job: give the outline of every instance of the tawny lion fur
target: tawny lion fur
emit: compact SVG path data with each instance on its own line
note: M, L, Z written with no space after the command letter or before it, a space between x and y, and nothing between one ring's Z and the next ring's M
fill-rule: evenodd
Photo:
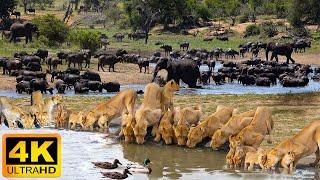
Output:
M229 136L237 134L244 128L250 124L256 111L257 110L252 110L250 111L244 112L240 114L236 114L231 117L225 125L224 125L213 134L212 139L210 143L210 146L214 149L218 148L222 145L228 141Z
M271 132L273 128L273 123L272 114L271 110L267 107L258 107L252 121L251 122L248 126L243 129L233 138L235 141L239 141L240 144L247 146L252 146L256 148L260 147L259 146L262 142L268 133L269 137L268 142L271 143ZM230 144L234 144L231 141Z
M86 120L84 124L85 129L89 130L93 130L93 127L96 121L101 131L106 130L104 131L108 132L109 125L111 120L120 116L121 116L124 111L130 114L134 114L134 108L137 96L137 92L132 89L128 89L120 92L115 96L114 96L105 102L102 103L98 105L90 111L87 113Z
M317 155L315 160L311 165L315 166L319 166L320 154L319 155L320 141L320 120L315 120L317 121L314 121L304 128L297 134L293 137L289 139L287 139L283 141L272 149L267 153L267 158L266 162L263 166L267 169L274 167L283 157L283 156L289 152L293 152L295 155L295 159L293 165L293 167L295 167L300 159L313 154Z
M191 127L189 132L187 136L188 138L186 145L191 148L196 146L196 144L200 143L204 138L209 137L211 138L213 134L217 129L222 127L222 125L226 123L229 118L231 117L234 110L235 109L223 106L218 106L216 112L213 114L207 117L202 121L195 127Z

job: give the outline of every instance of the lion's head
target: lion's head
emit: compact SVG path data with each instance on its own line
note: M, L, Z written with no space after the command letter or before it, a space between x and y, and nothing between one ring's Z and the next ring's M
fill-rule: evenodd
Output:
M222 129L217 129L219 130L216 130L212 137L212 139L210 145L213 149L217 149L218 148L225 143L228 139L228 138L223 131L220 130Z
M22 115L21 113L21 120L23 124L24 128L29 129L31 129L32 128L34 124L34 120L32 116L31 115L27 113L23 113Z
M173 126L175 136L178 142L178 145L186 145L187 138L189 130L189 126L185 124L180 124Z
M197 143L201 142L201 141L203 138L203 136L205 129L203 125L204 124L199 124L199 125L195 127L191 127L187 137L188 137L188 139L186 145L191 148L195 147Z
M122 127L122 131L125 138L125 142L133 142L135 138L133 128L135 125L135 120L133 115L129 114L123 114L123 123L121 129Z
M274 149L273 149L269 151L266 156L266 160L264 164L263 165L265 169L270 169L274 167L275 167L275 165L279 162L281 158L279 154L278 155L278 150Z
M173 80L171 80L167 82L165 86L165 88L167 88L172 91L179 91L180 90L180 86Z
M60 95L55 95L51 97L52 100L54 104L59 104L62 100L62 96Z
M282 157L281 164L289 165L294 162L296 157L295 153L290 151L290 152L287 153Z
M134 127L133 129L136 140L137 143L139 144L143 144L145 140L145 138L144 140L146 133L147 135L147 122L139 122L141 123L137 123Z
M161 133L163 140L164 138L165 144L172 144L172 143L174 136L174 132L175 134L172 123L173 117L174 116L173 112L169 110L169 111L166 112L161 120L159 127L159 129Z

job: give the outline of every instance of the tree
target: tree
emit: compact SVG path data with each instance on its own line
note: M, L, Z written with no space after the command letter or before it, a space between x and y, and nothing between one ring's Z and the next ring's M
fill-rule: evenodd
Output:
M137 30L138 29L143 31L145 35L145 42L147 45L149 34L149 32L156 19L158 19L158 15L159 16L161 11L158 9L156 10L152 8L152 0L134 0L126 2L125 7L127 15L128 14L130 21L131 26L133 30Z
M119 22L120 17L121 19L122 11L121 12L120 8L116 7L114 8L110 8L107 10L106 11L106 17L111 20L112 20L114 25L115 25L118 20Z
M145 44L149 43L148 42L149 32L151 28L152 23L153 23L157 16L158 15L160 14L160 11L155 11L153 10L148 2L149 1L141 1L140 5L137 8L138 14L140 15L141 23L141 29L144 31L145 35Z
M0 0L0 18L3 20L5 20L9 18L11 13L13 12L16 6L16 1L14 0Z
M232 21L231 25L234 26L237 14L238 16L240 12L240 5L241 5L238 0L227 0L226 5L226 12L227 16L229 16L230 17Z
M256 11L257 7L258 7L262 4L262 0L249 0L248 2L249 6L252 10L253 12L252 17L252 21L255 22L256 18Z

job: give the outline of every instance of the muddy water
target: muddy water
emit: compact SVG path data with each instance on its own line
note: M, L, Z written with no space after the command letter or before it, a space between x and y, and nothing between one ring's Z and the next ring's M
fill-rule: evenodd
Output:
M103 135L98 133L82 132L63 130L46 129L24 130L11 130L2 126L0 128L0 136L6 133L59 133L62 137L62 142L63 146L62 153L62 175L61 179L71 180L75 179L84 180L88 180L103 179L99 171L108 171L97 168L94 168L91 161L113 161L116 157L125 165L129 163L141 163L146 158L150 158L153 163L151 166L153 171L150 175L133 173L133 176L130 176L129 179L193 179L197 180L202 179L236 179L240 178L247 179L263 179L286 178L306 178L311 179L319 177L314 169L298 168L293 175L288 175L277 172L268 172L259 170L252 172L230 169L225 166L225 152L217 152L210 149L191 149L175 146L167 146L150 143L144 145L128 144L112 139L103 139ZM123 166L113 171L121 171L125 168ZM0 179L4 178L0 175ZM1 166L2 161L0 161Z

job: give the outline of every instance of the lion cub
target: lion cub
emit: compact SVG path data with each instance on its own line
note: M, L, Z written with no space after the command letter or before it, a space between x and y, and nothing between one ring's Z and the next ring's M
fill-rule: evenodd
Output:
M80 125L82 130L84 127L85 116L83 111L78 111L80 112L72 112L69 117L68 128L72 130L76 129L76 126L79 125Z
M255 165L259 165L261 169L262 167L263 169L263 163L266 158L266 150L263 149L259 147L257 151L251 151L247 152L245 156L244 169L253 170L254 166Z
M120 137L124 136L125 140L125 142L132 142L136 139L135 138L133 129L136 123L134 116L131 114L123 113L122 116L121 130L119 134L119 138Z
M156 132L156 136L154 139L155 142L159 142L161 140L161 136L164 141L166 145L171 144L172 144L174 137L173 123L174 113L170 110L168 110L161 119L160 122L159 126Z
M294 167L294 162L296 157L294 152L289 152L287 153L283 156L281 162L281 166L285 169L290 171L288 172L292 172Z

